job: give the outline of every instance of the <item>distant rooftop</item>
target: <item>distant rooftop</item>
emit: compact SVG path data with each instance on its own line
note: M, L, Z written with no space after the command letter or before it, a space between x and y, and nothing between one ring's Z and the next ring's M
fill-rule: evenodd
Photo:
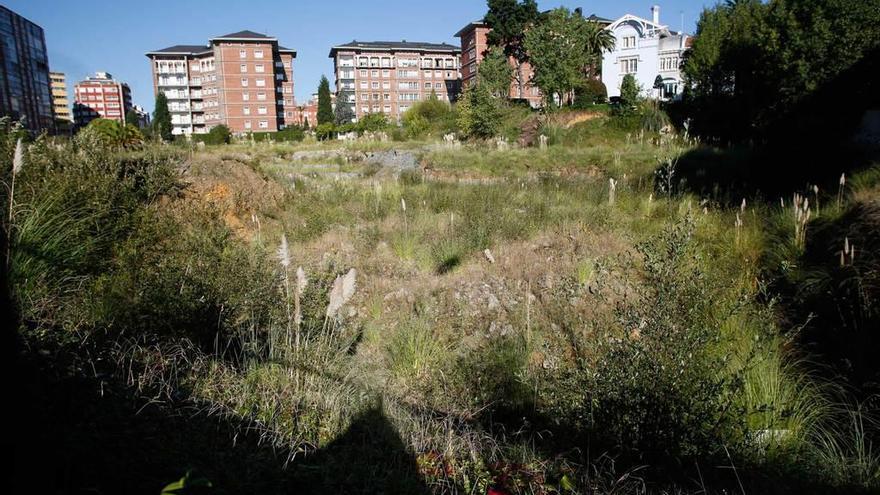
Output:
M456 53L460 51L460 47L444 43L413 42L409 42L405 40L399 41L379 41L363 42L355 40L351 42L332 47L329 56L332 58L337 50L344 49L358 49L372 51L421 51L444 52Z
M481 20L472 21L459 30L454 36L456 37L460 37L467 31L473 28L482 27L488 27L486 21L481 19ZM601 17L595 14L591 14L586 20L598 23L607 25L613 23L613 20ZM546 13L551 11L545 11Z
M212 50L211 43L200 45L192 45L182 44L148 52L146 56L155 55L198 55L208 53ZM210 39L211 42L216 41L226 41L230 40L249 41L263 41L276 42L277 38L263 34L248 30L244 30L237 32L228 34ZM294 49L284 47L279 45L278 50L282 52L297 54Z
M237 32L228 34L223 36L212 38L212 40L219 39L219 40L228 39L255 39L275 40L276 38L249 30L245 30Z
M170 47L150 52L146 55L155 54L201 54L209 51L212 49L207 45L175 45Z

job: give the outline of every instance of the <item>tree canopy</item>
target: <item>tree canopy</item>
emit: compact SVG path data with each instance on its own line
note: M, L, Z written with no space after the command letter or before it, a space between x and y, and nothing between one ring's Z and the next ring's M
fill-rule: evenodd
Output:
M686 53L682 68L686 81L686 112L693 122L692 130L700 135L726 141L751 140L761 136L768 127L800 103L804 98L854 65L867 53L880 45L880 0L772 0L766 3L756 0L740 0L725 3L703 11L699 21L692 48Z
M318 100L317 121L318 125L328 123L332 124L334 120L334 115L332 105L328 79L322 75L319 85L318 92Z
M154 134L164 141L169 142L173 139L171 116L169 111L167 97L161 92L156 96L153 123Z
M514 74L514 70L511 66L507 57L502 49L498 47L491 47L485 54L484 58L478 67L478 78L481 84L485 85L489 92L497 98L507 98L509 93Z

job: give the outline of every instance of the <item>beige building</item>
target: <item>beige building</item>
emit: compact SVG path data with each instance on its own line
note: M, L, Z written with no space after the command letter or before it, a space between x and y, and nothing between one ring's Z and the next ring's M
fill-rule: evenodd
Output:
M280 46L276 38L250 31L242 31L211 39L207 45L178 45L147 53L151 61L155 94L164 93L172 116L173 134L182 135L206 133L214 126L225 125L234 133L259 132L275 132L292 123L297 115L294 94L293 61L296 56L295 50Z
M49 72L51 93L53 105L53 109L56 120L68 122L72 122L73 120L67 89L66 81L66 77L64 73L56 72Z
M397 120L413 103L427 99L433 92L440 100L454 101L461 90L460 58L461 52L459 47L447 44L415 42L352 42L332 47L329 55L334 61L337 104L349 104L357 118L372 113L383 113L393 120Z

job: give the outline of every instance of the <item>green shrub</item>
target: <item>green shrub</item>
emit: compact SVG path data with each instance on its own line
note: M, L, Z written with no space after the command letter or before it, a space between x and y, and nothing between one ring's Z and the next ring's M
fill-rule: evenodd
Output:
M370 132L381 132L387 130L390 125L385 114L380 112L370 113L360 118L357 123L357 129L359 133Z
M607 103L607 89L604 83L599 80L586 78L579 87L575 88L575 97L573 107L579 109L588 108L593 105Z
M461 136L471 139L488 139L496 136L501 129L502 119L498 101L492 97L488 90L479 83L466 88L456 107L458 131Z
M624 109L633 108L640 101L640 89L637 82L632 74L625 74L622 80L620 90L620 104Z
M207 134L193 134L192 137L196 141L211 145L229 144L231 137L231 133L228 127L223 124L212 127Z

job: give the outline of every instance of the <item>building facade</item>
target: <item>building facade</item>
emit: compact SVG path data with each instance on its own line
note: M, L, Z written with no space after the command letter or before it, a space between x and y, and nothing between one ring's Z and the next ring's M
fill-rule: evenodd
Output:
M19 121L32 132L50 131L54 130L54 118L50 84L48 59L44 31L40 26L22 17L5 7L0 6L0 115L9 116Z
M70 123L73 121L67 89L66 78L65 73L55 72L50 72L50 85L54 116L56 120Z
M172 119L173 135L206 134L213 126L226 125L232 133L260 132L275 132L291 124L295 116L293 62L296 56L295 50L280 46L276 38L250 31L242 31L211 39L207 45L178 45L147 53L151 61L155 94L164 93L167 98Z
M468 24L454 35L460 38L462 47L461 66L462 82L465 87L475 83L477 79L479 66L489 48L488 43L488 34L491 30L484 21L476 21ZM515 74L511 83L508 97L512 99L526 100L532 107L540 107L543 103L543 96L539 89L530 83L534 72L530 64L526 62L521 65L520 70L521 75ZM516 68L516 62L512 58L508 61L512 67Z
M461 91L460 48L452 45L420 42L352 42L332 47L329 56L333 59L336 87L336 105L349 104L357 119L371 113L384 113L392 120L397 120L416 102L426 100L434 94L441 100L454 101Z
M140 129L145 129L150 127L151 123L151 119L150 115L142 106L138 105L134 105L132 109L134 111L138 121L137 124Z
M689 48L689 36L685 33L672 31L660 22L660 7L655 5L651 9L653 18L649 20L628 14L616 20L606 28L613 33L616 41L615 49L604 54L602 66L602 81L606 85L609 97L619 97L622 80L626 74L632 74L644 95L662 99L675 99L680 97L683 87L680 66L684 52ZM657 89L658 76L661 83Z
M88 125L93 119L102 118L116 121L124 124L126 114L132 107L132 100L131 91L127 83L116 81L108 72L96 72L95 76L89 77L82 81L76 83L74 94L74 120L78 128Z

